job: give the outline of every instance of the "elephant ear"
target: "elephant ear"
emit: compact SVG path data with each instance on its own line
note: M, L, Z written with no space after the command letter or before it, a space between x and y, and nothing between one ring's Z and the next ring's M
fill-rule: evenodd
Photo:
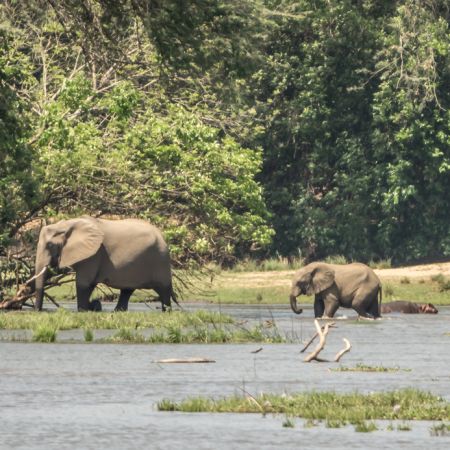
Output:
M60 267L64 267L71 266L76 263L86 259L94 255L100 247L103 241L104 237L103 233L93 220L86 219L74 219L66 221L67 229L65 235L65 243L62 248L59 263Z
M328 288L334 283L335 277L335 272L329 266L325 264L321 264L316 267L313 271L312 276L312 281L311 286L314 294L318 294Z

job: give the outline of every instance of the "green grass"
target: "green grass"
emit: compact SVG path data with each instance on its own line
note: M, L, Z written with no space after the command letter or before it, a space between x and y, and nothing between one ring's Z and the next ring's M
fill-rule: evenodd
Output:
M430 435L433 436L450 436L450 422L449 424L443 423L439 423L441 424L433 425L430 430Z
M120 343L145 343L146 341L145 337L140 333L134 329L126 328L121 328L112 336L104 340L105 342Z
M79 329L121 329L125 328L136 329L167 327L176 325L184 327L208 324L212 325L233 323L233 319L229 316L215 312L202 310L193 312L176 311L164 314L158 311L140 312L87 312L81 313L71 312L61 308L54 312L41 312L25 311L0 313L0 329L34 329L39 326L48 325L58 330Z
M233 396L215 400L209 398L199 397L189 398L178 403L168 400L164 400L158 403L158 409L162 411L207 412L250 413L278 413L292 417L359 424L363 421L372 420L450 420L450 404L441 398L425 392L413 389L405 389L397 391L368 394L353 393L347 394L340 394L332 392L320 392L300 393L289 396L263 394L255 398L251 397Z
M212 283L208 277L199 278L195 291L185 293L185 300L227 304L289 304L289 294L292 276L292 272L274 272L236 273L228 271L224 271L215 277ZM392 279L383 282L383 301L404 300L422 303L432 303L436 305L450 305L450 297L446 283L433 281L429 279L416 279L403 277L399 279ZM314 296L299 296L298 301L303 304L313 304Z
M55 342L57 334L57 330L55 328L48 324L41 324L36 327L33 331L33 333L32 340L36 342L50 343Z
M448 291L442 289L442 284L430 281L432 280L422 282L410 280L410 283L390 281L383 284L383 301L402 300L406 300L421 303L432 303L435 305L450 305L450 295Z
M235 287L233 285L227 286L215 286L209 290L204 289L200 292L188 292L185 297L190 301L201 301L210 303L225 304L288 304L289 286L287 283L287 287L277 286L272 287L268 286L254 287L239 286ZM301 297L301 303L305 298L305 302L312 303L313 298Z
M287 416L286 417L284 421L283 420L282 426L285 428L293 428L295 427L295 423L293 419Z
M388 258L388 259L373 261L373 260L368 263L369 267L373 268L374 269L387 269L392 267L392 263L391 258Z
M337 265L347 264L348 262L344 255L331 255L327 257L326 257L324 261L329 264L339 264Z
M304 265L304 259L300 257L286 258L287 257L278 256L259 261L258 260L250 259L243 260L238 262L229 270L234 273L245 272L254 272L277 271L281 271L297 269ZM214 268L216 273L219 273L223 270L217 266Z
M85 329L84 332L84 338L86 342L92 342L94 338L94 335L92 330L90 329Z
M220 313L201 310L194 312L175 312L163 314L159 312L149 312L95 313L91 312L83 313L70 312L61 308L55 312L13 312L0 314L0 328L7 329L28 329L33 330L33 340L44 342L55 342L56 334L59 330L84 329L84 339L87 343L93 340L93 329L105 329L118 330L113 335L103 340L104 342L163 343L236 343L252 342L269 343L279 343L286 342L286 338L280 334L276 326L267 329L263 324L248 328L235 323L231 317ZM151 329L151 333L145 338L139 330Z
M366 421L363 421L356 423L354 428L356 432L364 432L366 433L375 431L378 429L375 423L371 421L367 422Z
M382 366L370 366L362 364L358 364L354 367L347 367L343 366L336 368L328 369L335 372L390 372L407 371L411 371L411 369L403 369L396 367L390 367L390 368Z

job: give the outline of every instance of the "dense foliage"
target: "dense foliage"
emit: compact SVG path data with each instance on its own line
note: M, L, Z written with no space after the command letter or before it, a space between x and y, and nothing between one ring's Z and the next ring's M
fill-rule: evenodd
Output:
M0 253L5 254L23 226L37 218L63 217L83 214L144 217L163 228L177 263L232 260L258 251L315 259L335 254L361 260L393 257L394 261L450 256L450 90L450 10L445 0L363 0L188 0L118 0L5 0L0 6Z

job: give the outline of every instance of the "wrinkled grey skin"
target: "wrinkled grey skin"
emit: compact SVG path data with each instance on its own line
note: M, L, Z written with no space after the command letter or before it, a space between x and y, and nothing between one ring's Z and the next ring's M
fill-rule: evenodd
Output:
M381 305L381 284L379 279L370 267L360 263L355 263L344 265L338 265L316 262L307 265L295 273L293 278L290 297L291 308L295 313L299 314L303 311L298 308L296 298L300 295L315 295L314 308L315 317L333 317L340 306L347 308L353 308L360 316L368 318L376 318L380 316L380 306L378 302L379 293Z
M83 217L77 219L63 220L55 224L43 227L40 234L36 257L36 275L46 266L57 267L72 267L76 273L77 306L79 311L98 310L100 301L88 302L96 284L102 283L110 287L120 289L120 295L115 311L127 311L130 295L136 289L154 289L159 295L163 311L171 307L171 298L176 301L172 286L172 278L168 248L159 230L145 221L135 219L117 220L108 220ZM45 277L46 272L36 279L35 285L36 295L35 309L42 310Z

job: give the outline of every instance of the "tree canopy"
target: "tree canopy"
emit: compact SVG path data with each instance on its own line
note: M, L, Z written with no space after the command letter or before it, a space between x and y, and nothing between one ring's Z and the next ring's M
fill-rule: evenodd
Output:
M275 254L316 259L337 253L358 261L389 257L396 261L450 256L450 85L450 10L446 1L304 0L118 0L4 0L0 6L0 247L3 256L21 228L37 218L67 217L81 214L142 217L158 225L167 237L175 263L182 267L192 262L230 262L243 256Z

